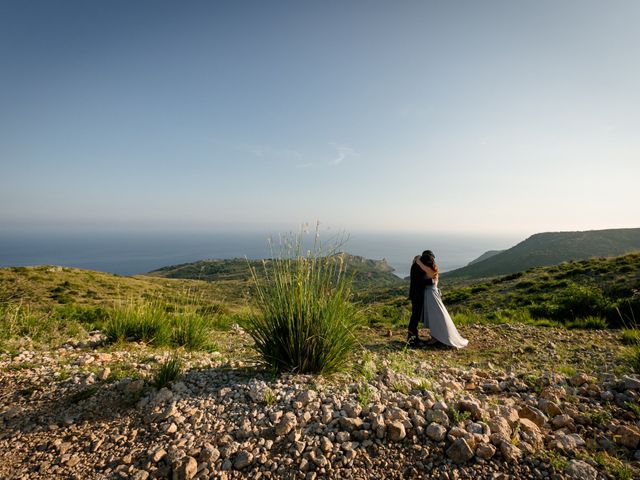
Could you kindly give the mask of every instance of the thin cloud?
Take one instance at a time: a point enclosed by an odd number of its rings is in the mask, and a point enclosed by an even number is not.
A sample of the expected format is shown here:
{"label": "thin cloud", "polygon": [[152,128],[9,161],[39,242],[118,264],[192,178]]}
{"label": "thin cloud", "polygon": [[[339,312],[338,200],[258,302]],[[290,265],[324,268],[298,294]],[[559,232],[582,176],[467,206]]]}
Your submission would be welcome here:
{"label": "thin cloud", "polygon": [[350,147],[345,145],[341,145],[334,143],[330,143],[337,151],[335,158],[331,160],[330,164],[336,166],[340,165],[344,160],[350,157],[354,157],[360,155],[354,149]]}
{"label": "thin cloud", "polygon": [[308,163],[298,164],[297,163],[296,168],[297,168],[301,169],[313,167],[311,166],[315,165],[311,162]]}

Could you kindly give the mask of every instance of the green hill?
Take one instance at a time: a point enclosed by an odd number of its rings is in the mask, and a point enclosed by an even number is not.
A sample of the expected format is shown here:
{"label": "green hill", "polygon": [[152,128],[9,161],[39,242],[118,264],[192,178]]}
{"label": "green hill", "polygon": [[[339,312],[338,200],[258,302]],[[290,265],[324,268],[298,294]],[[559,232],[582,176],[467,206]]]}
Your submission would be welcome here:
{"label": "green hill", "polygon": [[640,250],[640,228],[632,229],[617,229],[576,232],[553,232],[536,234],[509,249],[483,259],[482,257],[464,267],[442,274],[442,279],[477,279],[519,272],[533,267],[548,266],[567,261],[621,255]]}
{"label": "green hill", "polygon": [[[152,271],[147,275],[167,278],[194,279],[212,282],[223,280],[249,281],[251,277],[249,266],[254,267],[259,273],[263,268],[263,262],[259,260],[249,260],[236,258],[226,260],[210,259],[165,267]],[[374,288],[384,288],[404,286],[405,282],[393,273],[394,269],[384,260],[373,260],[345,253],[340,253],[347,266],[347,272],[354,275],[354,290],[359,291]],[[265,260],[266,268],[270,268],[271,260]]]}
{"label": "green hill", "polygon": [[511,317],[518,311],[534,318],[543,318],[565,323],[589,317],[606,318],[611,325],[634,325],[640,318],[640,252],[621,256],[565,262],[555,266],[533,268],[526,271],[476,282],[463,287],[450,286],[445,279],[442,283],[445,304],[453,311],[467,311],[479,315],[497,318],[502,316]]}
{"label": "green hill", "polygon": [[472,265],[492,257],[498,254],[503,252],[505,250],[489,250],[467,264],[468,267],[468,265]]}

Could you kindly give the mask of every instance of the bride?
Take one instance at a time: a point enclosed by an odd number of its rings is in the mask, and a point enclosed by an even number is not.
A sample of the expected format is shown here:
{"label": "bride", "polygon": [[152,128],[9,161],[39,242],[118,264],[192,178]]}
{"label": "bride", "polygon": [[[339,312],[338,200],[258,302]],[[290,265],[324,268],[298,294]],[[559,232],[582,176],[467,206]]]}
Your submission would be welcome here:
{"label": "bride", "polygon": [[433,280],[433,285],[428,285],[425,290],[423,317],[424,326],[429,328],[432,338],[446,345],[457,348],[462,348],[467,346],[468,340],[461,336],[442,301],[441,293],[437,287],[439,273],[434,257],[428,256],[418,257],[414,260],[425,273],[427,277]]}

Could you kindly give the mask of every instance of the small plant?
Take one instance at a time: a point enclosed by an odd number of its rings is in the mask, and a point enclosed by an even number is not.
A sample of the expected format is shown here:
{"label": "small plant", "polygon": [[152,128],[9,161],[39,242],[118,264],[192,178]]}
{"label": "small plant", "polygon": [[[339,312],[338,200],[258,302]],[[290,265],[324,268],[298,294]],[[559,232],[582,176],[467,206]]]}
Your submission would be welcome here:
{"label": "small plant", "polygon": [[552,469],[556,473],[563,473],[568,465],[568,460],[563,456],[555,451],[544,451],[540,453],[540,458],[549,463]]}
{"label": "small plant", "polygon": [[357,386],[357,396],[360,406],[364,408],[364,407],[368,406],[371,400],[372,392],[370,385],[366,382],[360,382]]}
{"label": "small plant", "polygon": [[633,471],[626,465],[616,458],[603,451],[604,452],[598,452],[593,455],[593,460],[610,475],[615,479],[620,480],[631,480],[635,477]]}
{"label": "small plant", "polygon": [[449,418],[454,425],[464,422],[470,418],[471,416],[470,412],[466,411],[462,412],[455,407],[450,407],[448,413]]}
{"label": "small plant", "polygon": [[430,380],[425,378],[421,378],[418,383],[418,386],[420,390],[432,390],[433,385],[431,381]]}
{"label": "small plant", "polygon": [[626,355],[629,365],[635,373],[640,373],[640,345],[635,345],[630,348]]}
{"label": "small plant", "polygon": [[183,366],[183,363],[179,355],[173,354],[162,362],[159,365],[154,375],[154,385],[158,388],[162,388],[175,381],[181,374]]}
{"label": "small plant", "polygon": [[266,388],[264,392],[263,400],[265,404],[266,405],[270,407],[270,406],[274,405],[275,401],[275,396],[273,390],[270,388]]}
{"label": "small plant", "polygon": [[626,329],[622,331],[622,342],[627,345],[640,345],[640,330],[636,329]]}
{"label": "small plant", "polygon": [[406,383],[398,381],[400,382],[394,382],[392,386],[392,390],[399,393],[408,394],[410,390],[409,386]]}
{"label": "small plant", "polygon": [[515,446],[518,446],[520,439],[519,434],[521,429],[521,425],[519,421],[513,429],[511,437],[511,444]]}
{"label": "small plant", "polygon": [[576,371],[575,367],[568,365],[559,365],[557,368],[557,372],[560,373],[564,374],[565,376],[570,377],[576,375],[577,371]]}
{"label": "small plant", "polygon": [[605,410],[600,411],[592,412],[588,415],[594,425],[599,426],[603,426],[607,421],[611,419],[611,414]]}
{"label": "small plant", "polygon": [[625,402],[625,404],[624,404],[627,408],[633,412],[636,417],[636,418],[640,419],[640,405],[634,402]]}

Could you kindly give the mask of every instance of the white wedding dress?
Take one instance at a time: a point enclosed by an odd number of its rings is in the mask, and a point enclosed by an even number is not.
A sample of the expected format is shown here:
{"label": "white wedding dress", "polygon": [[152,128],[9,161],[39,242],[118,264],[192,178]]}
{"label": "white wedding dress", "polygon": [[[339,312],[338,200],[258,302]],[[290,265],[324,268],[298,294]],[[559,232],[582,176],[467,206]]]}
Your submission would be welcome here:
{"label": "white wedding dress", "polygon": [[426,286],[425,293],[423,315],[423,320],[424,326],[429,328],[431,336],[446,345],[457,348],[463,348],[467,346],[468,340],[462,337],[459,333],[447,310],[442,301],[441,293],[437,287],[437,279],[432,286]]}

